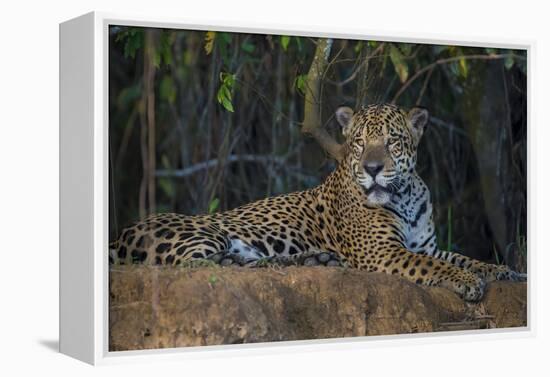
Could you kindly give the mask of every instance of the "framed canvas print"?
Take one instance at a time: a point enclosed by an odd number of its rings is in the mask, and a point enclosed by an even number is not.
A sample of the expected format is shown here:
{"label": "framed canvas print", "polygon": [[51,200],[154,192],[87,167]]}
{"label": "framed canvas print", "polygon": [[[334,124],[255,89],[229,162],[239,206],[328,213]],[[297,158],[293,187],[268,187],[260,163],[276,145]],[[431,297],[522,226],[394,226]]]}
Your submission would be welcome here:
{"label": "framed canvas print", "polygon": [[528,94],[530,45],[497,41],[449,41],[314,30],[254,29],[241,25],[199,25],[92,13],[63,23],[60,28],[61,262],[60,351],[90,363],[173,354],[181,356],[193,351],[238,352],[281,346],[292,347],[375,340],[437,335],[485,336],[510,331],[529,332],[528,163]]}

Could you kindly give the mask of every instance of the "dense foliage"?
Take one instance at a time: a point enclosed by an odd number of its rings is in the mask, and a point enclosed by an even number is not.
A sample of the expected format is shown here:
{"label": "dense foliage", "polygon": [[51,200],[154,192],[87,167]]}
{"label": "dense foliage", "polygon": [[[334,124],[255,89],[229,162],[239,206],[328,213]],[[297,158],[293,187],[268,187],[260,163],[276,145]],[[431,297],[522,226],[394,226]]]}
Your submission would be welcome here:
{"label": "dense foliage", "polygon": [[[305,37],[118,27],[111,27],[109,53],[110,157],[110,233],[114,238],[123,226],[152,212],[172,211],[189,214],[221,211],[264,197],[308,188],[319,184],[335,164],[313,139],[300,132],[304,114],[304,100],[309,84],[307,76],[319,39]],[[431,122],[420,146],[418,170],[432,191],[440,246],[483,259],[507,263],[522,271],[526,262],[527,104],[525,51],[455,46],[334,39],[330,45],[327,66],[322,75],[320,96],[316,99],[323,125],[335,138],[341,139],[333,114],[338,106],[344,104],[354,107],[377,102],[393,102],[404,107],[420,105],[430,109]]]}

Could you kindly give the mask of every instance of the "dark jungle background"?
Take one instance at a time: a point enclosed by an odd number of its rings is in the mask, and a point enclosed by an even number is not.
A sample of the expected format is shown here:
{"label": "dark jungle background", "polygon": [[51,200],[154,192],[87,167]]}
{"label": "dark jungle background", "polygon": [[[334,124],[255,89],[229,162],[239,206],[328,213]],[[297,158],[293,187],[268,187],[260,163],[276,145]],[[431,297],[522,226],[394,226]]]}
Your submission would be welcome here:
{"label": "dark jungle background", "polygon": [[315,100],[321,126],[341,142],[339,128],[333,115],[337,107],[344,104],[355,108],[375,102],[393,102],[403,107],[424,106],[430,111],[431,120],[419,148],[418,172],[431,189],[440,246],[484,260],[508,264],[517,270],[526,271],[527,104],[525,51],[473,47],[350,40],[326,40],[304,37],[122,27],[111,27],[109,46],[110,235],[113,240],[123,227],[151,213],[170,211],[189,214],[223,211],[257,199],[312,187],[320,183],[336,165],[313,138],[301,132],[307,93],[311,84],[310,68],[320,42],[325,46],[326,64],[319,77],[321,91]]}

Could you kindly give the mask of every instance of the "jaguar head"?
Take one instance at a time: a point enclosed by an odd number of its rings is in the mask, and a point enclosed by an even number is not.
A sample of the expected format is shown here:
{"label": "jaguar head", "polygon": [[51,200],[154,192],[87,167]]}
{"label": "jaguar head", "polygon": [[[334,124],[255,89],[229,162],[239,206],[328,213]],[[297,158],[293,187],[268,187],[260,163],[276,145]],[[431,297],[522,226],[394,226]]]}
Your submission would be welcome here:
{"label": "jaguar head", "polygon": [[389,104],[379,104],[366,106],[355,113],[350,107],[340,107],[336,112],[336,119],[342,127],[349,153],[345,161],[350,169],[352,176],[362,188],[370,205],[380,206],[389,202],[392,196],[402,188],[408,177],[414,173],[417,157],[417,148],[429,117],[428,111],[422,108],[416,107],[407,112],[396,106]]}

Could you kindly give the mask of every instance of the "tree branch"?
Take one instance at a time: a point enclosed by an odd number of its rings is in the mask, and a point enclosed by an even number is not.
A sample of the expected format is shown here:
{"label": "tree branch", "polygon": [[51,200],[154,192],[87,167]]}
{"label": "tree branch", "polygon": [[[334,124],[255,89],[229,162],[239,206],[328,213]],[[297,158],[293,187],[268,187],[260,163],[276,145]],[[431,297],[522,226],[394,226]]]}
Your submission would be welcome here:
{"label": "tree branch", "polygon": [[311,135],[330,156],[338,161],[342,160],[344,153],[344,147],[335,140],[325,129],[321,127],[320,106],[320,97],[322,78],[327,66],[332,44],[332,39],[319,39],[317,45],[314,57],[308,73],[305,85],[305,94],[304,117],[302,128],[303,133]]}
{"label": "tree branch", "polygon": [[224,164],[236,162],[252,162],[265,164],[266,163],[274,163],[280,165],[284,165],[286,162],[286,158],[277,156],[265,155],[255,155],[245,154],[243,155],[230,155],[226,158],[222,160],[218,159],[219,158],[212,159],[198,163],[183,169],[173,170],[165,169],[156,171],[155,175],[158,177],[173,177],[180,178],[192,175],[202,170],[213,168],[221,164]]}
{"label": "tree branch", "polygon": [[509,54],[493,54],[491,55],[464,55],[448,58],[439,59],[436,61],[424,67],[418,71],[411,77],[406,81],[396,94],[392,100],[392,103],[395,104],[398,99],[409,86],[417,79],[423,74],[432,70],[437,66],[454,62],[462,60],[494,60],[503,59],[512,56],[518,59],[522,59],[522,57],[517,55]]}

